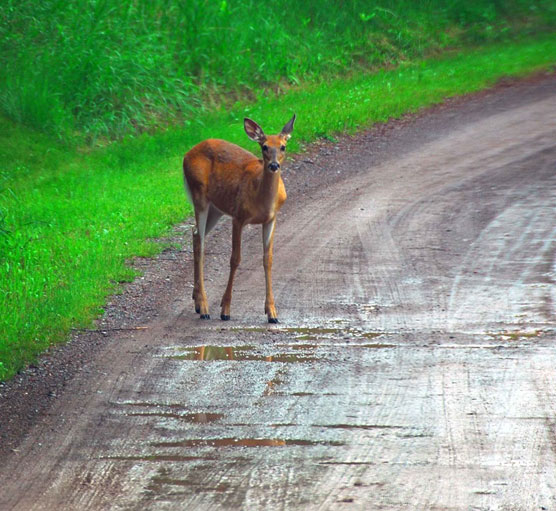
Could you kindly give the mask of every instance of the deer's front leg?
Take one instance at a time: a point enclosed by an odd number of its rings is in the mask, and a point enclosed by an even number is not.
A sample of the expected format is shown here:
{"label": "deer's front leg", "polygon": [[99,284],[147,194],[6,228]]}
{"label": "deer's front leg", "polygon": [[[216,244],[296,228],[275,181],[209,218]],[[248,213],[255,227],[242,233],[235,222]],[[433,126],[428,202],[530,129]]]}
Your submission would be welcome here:
{"label": "deer's front leg", "polygon": [[263,243],[264,251],[263,262],[265,273],[266,289],[265,312],[267,314],[269,323],[278,323],[272,288],[272,273],[273,251],[273,242],[274,236],[275,218],[270,222],[263,225]]}
{"label": "deer's front leg", "polygon": [[240,222],[233,218],[232,249],[232,253],[230,261],[230,272],[227,287],[221,302],[221,319],[226,321],[230,319],[230,309],[231,303],[233,282],[238,265],[239,266],[241,258],[241,237],[243,226]]}

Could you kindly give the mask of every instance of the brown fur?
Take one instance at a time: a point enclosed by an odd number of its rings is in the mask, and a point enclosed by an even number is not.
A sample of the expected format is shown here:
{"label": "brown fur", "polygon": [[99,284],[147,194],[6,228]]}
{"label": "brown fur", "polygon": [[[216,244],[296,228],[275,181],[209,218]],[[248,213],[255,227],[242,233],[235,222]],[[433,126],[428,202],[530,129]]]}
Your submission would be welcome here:
{"label": "brown fur", "polygon": [[[193,147],[185,156],[183,165],[185,178],[191,193],[194,206],[203,208],[210,202],[223,213],[239,220],[243,224],[264,224],[271,220],[279,210],[287,197],[284,184],[279,173],[265,175],[263,161],[251,153],[232,143],[216,139],[208,139]],[[266,144],[277,143],[281,145],[281,141],[271,141],[269,136]]]}

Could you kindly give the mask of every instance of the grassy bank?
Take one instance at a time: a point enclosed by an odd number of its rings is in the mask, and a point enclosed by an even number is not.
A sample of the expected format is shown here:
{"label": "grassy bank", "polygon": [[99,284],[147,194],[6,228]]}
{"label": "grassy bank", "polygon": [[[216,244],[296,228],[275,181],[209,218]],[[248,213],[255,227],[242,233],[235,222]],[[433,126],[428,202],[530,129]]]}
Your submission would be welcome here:
{"label": "grassy bank", "polygon": [[87,327],[101,311],[106,296],[118,289],[119,283],[133,278],[133,272],[125,263],[131,256],[154,254],[161,247],[146,240],[163,234],[190,211],[185,201],[180,170],[182,154],[193,144],[210,136],[225,138],[255,150],[243,132],[242,119],[246,114],[254,118],[270,131],[279,129],[295,110],[298,116],[292,149],[317,138],[343,131],[350,132],[457,95],[483,88],[508,75],[517,76],[553,67],[556,62],[556,37],[546,37],[510,44],[491,45],[479,50],[447,54],[442,58],[405,63],[395,69],[373,73],[355,73],[348,79],[338,79],[293,88],[279,97],[270,95],[253,102],[236,102],[231,109],[213,111],[191,120],[187,126],[126,139],[106,147],[86,150],[18,125],[4,118],[0,120],[0,313],[0,378],[7,378],[51,344],[65,340],[71,328]]}
{"label": "grassy bank", "polygon": [[90,142],[159,128],[186,121],[233,98],[251,99],[269,90],[288,90],[289,86],[342,74],[380,68],[439,54],[447,49],[476,46],[554,30],[556,26],[556,2],[552,0],[429,0],[425,3],[406,0],[375,1],[363,0],[345,0],[323,4],[314,0],[285,0],[263,4],[250,0],[189,1],[177,0],[152,0],[148,2],[118,2],[114,0],[81,0],[70,2],[55,0],[6,0],[0,3],[0,112],[15,122],[66,138],[80,135]]}

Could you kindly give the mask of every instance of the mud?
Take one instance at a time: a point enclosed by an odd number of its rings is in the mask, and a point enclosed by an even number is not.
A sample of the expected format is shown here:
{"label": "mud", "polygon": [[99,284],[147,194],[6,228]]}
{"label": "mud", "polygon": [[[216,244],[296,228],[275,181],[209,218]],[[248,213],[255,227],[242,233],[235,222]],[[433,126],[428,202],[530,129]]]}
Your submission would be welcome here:
{"label": "mud", "polygon": [[[97,331],[84,334],[101,340],[65,380],[26,425],[27,435],[3,434],[12,448],[0,463],[0,510],[274,509],[429,510],[556,509],[556,334],[555,330],[556,228],[556,76],[548,76],[457,101],[335,144],[318,144],[291,165],[285,179],[289,197],[277,221],[273,284],[281,324],[266,325],[260,230],[245,232],[242,263],[236,279],[230,323],[198,320],[191,301],[191,250],[168,251],[157,260],[142,263],[146,274],[114,299]],[[229,223],[224,223],[207,240],[207,293],[214,312],[225,287],[230,249]]]}

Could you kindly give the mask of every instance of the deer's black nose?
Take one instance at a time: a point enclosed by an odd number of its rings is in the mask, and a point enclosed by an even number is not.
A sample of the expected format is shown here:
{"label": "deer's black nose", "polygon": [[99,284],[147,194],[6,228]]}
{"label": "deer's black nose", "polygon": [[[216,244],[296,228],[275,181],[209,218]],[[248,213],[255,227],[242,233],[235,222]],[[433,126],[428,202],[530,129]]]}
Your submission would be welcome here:
{"label": "deer's black nose", "polygon": [[280,167],[279,163],[275,162],[270,162],[268,166],[269,170],[276,172]]}

